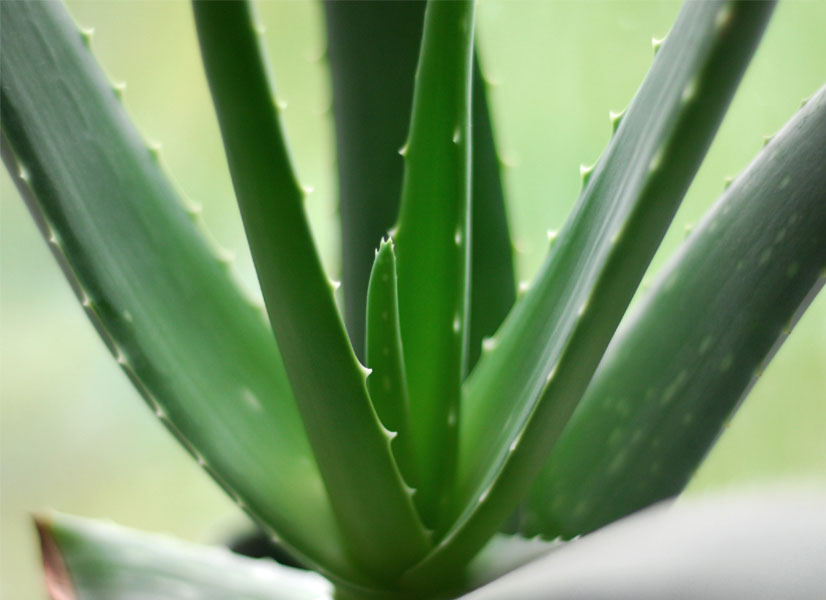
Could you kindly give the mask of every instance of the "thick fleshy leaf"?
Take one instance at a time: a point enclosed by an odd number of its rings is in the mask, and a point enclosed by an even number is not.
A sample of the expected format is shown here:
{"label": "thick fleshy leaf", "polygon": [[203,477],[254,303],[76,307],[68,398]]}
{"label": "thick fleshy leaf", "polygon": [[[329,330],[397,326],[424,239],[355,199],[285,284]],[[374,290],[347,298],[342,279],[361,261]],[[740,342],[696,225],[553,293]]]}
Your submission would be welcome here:
{"label": "thick fleshy leaf", "polygon": [[374,2],[325,0],[323,4],[326,27],[327,49],[332,79],[333,113],[335,123],[341,232],[342,285],[345,319],[350,337],[358,356],[363,357],[365,344],[365,302],[375,249],[397,219],[401,190],[403,162],[398,152],[406,137],[409,124],[415,72],[419,55],[426,2],[418,0],[399,0],[391,2]]}
{"label": "thick fleshy leaf", "polygon": [[366,361],[371,373],[366,382],[371,401],[384,427],[395,434],[391,444],[397,462],[408,484],[412,486],[416,484],[415,465],[409,420],[409,404],[398,314],[396,263],[392,240],[384,240],[376,252],[375,260],[368,287],[366,335]]}
{"label": "thick fleshy leaf", "polygon": [[460,423],[458,486],[454,504],[455,524],[425,560],[408,573],[411,582],[447,577],[471,557],[504,522],[525,495],[579,401],[713,137],[774,6],[767,3],[687,2],[605,153],[587,180],[582,194],[532,287],[511,312],[485,355],[467,381]]}
{"label": "thick fleshy leaf", "polygon": [[54,2],[2,2],[2,142],[3,158],[41,230],[105,343],[159,418],[239,504],[311,564],[342,575],[354,573],[343,552],[338,529],[284,371],[282,361],[264,315],[241,294],[227,265],[214,255],[193,214],[187,212],[159,164],[157,153],[144,144],[88,47],[88,36],[78,31],[62,4]]}
{"label": "thick fleshy leaf", "polygon": [[[363,356],[365,317],[365,299],[374,250],[397,218],[402,180],[402,161],[397,152],[404,142],[410,121],[414,76],[419,55],[426,2],[419,0],[399,0],[391,2],[373,2],[324,0],[328,55],[332,79],[342,236],[342,287],[347,328],[358,356]],[[471,307],[468,362],[471,367],[478,358],[483,337],[492,335],[507,313],[516,297],[512,253],[499,169],[486,98],[486,87],[477,62],[473,70],[472,125]]]}
{"label": "thick fleshy leaf", "polygon": [[205,67],[220,126],[238,202],[267,309],[289,380],[338,523],[351,556],[376,581],[391,580],[427,550],[429,543],[393,457],[388,434],[378,420],[369,399],[365,381],[367,373],[354,354],[335,304],[332,287],[324,274],[303,208],[303,193],[294,177],[247,2],[194,2],[195,19]]}
{"label": "thick fleshy leaf", "polygon": [[270,560],[242,558],[222,548],[203,547],[156,535],[133,531],[107,523],[62,515],[55,515],[37,520],[45,571],[46,587],[52,600],[192,600],[321,600],[332,597],[332,585],[318,574],[280,565]]}
{"label": "thick fleshy leaf", "polygon": [[419,480],[415,501],[425,522],[433,528],[443,522],[455,465],[459,402],[466,359],[469,287],[470,141],[471,73],[475,8],[473,1],[429,2],[416,81],[409,138],[404,150],[405,168],[399,222],[393,234],[396,244],[400,324],[409,389],[411,420]]}
{"label": "thick fleshy leaf", "polygon": [[[731,415],[823,283],[826,264],[826,108],[826,86],[801,109],[733,183],[658,278],[658,283],[618,331],[583,401],[551,455],[526,504],[523,527],[529,533],[570,536],[585,533],[682,490]],[[788,398],[790,410],[794,410],[794,398]]]}
{"label": "thick fleshy leaf", "polygon": [[753,494],[654,507],[565,545],[543,557],[462,598],[466,600],[550,600],[554,599],[623,600],[659,600],[665,598],[677,600],[729,600],[733,598],[819,600],[826,596],[826,579],[823,575],[826,553],[826,497],[823,492],[787,492],[771,494]]}

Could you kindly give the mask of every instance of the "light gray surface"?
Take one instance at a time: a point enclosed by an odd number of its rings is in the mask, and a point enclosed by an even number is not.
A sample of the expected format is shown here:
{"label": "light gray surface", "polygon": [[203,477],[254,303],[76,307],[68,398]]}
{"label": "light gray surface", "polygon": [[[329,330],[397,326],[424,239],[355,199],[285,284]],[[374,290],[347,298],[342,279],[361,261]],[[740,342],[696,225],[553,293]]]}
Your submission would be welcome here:
{"label": "light gray surface", "polygon": [[566,545],[463,598],[467,600],[544,599],[564,600],[683,599],[818,600],[826,598],[826,489],[731,496],[674,505],[661,504]]}

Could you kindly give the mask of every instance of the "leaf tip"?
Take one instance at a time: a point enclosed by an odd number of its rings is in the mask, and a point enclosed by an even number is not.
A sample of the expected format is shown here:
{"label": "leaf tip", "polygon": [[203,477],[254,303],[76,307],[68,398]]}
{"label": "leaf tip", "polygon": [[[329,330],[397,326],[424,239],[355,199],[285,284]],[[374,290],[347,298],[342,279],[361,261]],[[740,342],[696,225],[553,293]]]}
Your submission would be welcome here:
{"label": "leaf tip", "polygon": [[92,41],[94,34],[94,27],[80,27],[79,32],[81,39],[81,43],[88,49],[90,49]]}
{"label": "leaf tip", "polygon": [[39,539],[44,570],[45,585],[51,600],[75,600],[77,596],[62,554],[55,538],[50,520],[44,516],[34,515],[34,521]]}
{"label": "leaf tip", "polygon": [[380,422],[379,424],[382,432],[388,442],[391,442],[397,437],[398,433],[397,431],[393,431],[385,427]]}
{"label": "leaf tip", "polygon": [[732,3],[727,3],[719,9],[715,17],[715,28],[719,31],[726,29],[733,17],[733,12]]}
{"label": "leaf tip", "polygon": [[623,117],[625,113],[625,110],[617,112],[609,111],[609,119],[611,123],[612,130],[612,134],[616,133],[621,123]]}
{"label": "leaf tip", "polygon": [[17,175],[20,180],[29,183],[30,181],[30,174],[29,172],[22,163],[18,163],[18,171]]}
{"label": "leaf tip", "polygon": [[201,215],[203,211],[203,204],[188,201],[184,203],[184,210],[189,217],[193,220],[197,220]]}
{"label": "leaf tip", "polygon": [[128,84],[124,81],[111,82],[111,87],[114,94],[119,101],[123,101],[125,92]]}
{"label": "leaf tip", "polygon": [[156,163],[160,164],[161,158],[162,143],[158,141],[152,141],[147,144],[147,148],[151,159]]}
{"label": "leaf tip", "polygon": [[501,167],[505,169],[509,169],[513,168],[517,166],[518,162],[515,156],[503,153],[500,153],[497,158]]}
{"label": "leaf tip", "polygon": [[490,352],[494,350],[498,342],[495,337],[484,337],[482,340],[482,352]]}
{"label": "leaf tip", "polygon": [[154,408],[154,413],[155,415],[159,420],[164,421],[168,418],[165,411],[164,410],[159,404],[156,404]]}
{"label": "leaf tip", "polygon": [[582,181],[582,188],[586,187],[590,179],[592,173],[594,169],[594,165],[588,166],[584,165],[580,165],[579,171]]}

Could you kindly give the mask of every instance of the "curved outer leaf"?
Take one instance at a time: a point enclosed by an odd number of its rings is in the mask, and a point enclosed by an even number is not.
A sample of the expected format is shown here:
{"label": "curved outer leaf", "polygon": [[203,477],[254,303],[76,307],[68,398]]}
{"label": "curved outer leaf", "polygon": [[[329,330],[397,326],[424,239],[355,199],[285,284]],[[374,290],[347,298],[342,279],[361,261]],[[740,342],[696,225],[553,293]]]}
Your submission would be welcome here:
{"label": "curved outer leaf", "polygon": [[235,190],[273,331],[281,349],[288,377],[337,520],[352,558],[376,581],[390,581],[426,551],[429,544],[391,453],[389,435],[380,424],[370,402],[365,383],[366,374],[352,350],[312,239],[303,206],[303,194],[294,177],[258,45],[247,2],[199,2],[194,3],[195,19],[205,67],[217,113]]}
{"label": "curved outer leaf", "polygon": [[241,296],[227,265],[218,261],[191,216],[186,213],[152,151],[142,141],[73,22],[59,2],[2,2],[1,100],[3,157],[39,226],[105,343],[156,414],[236,501],[305,560],[338,575],[353,574],[343,550],[336,525],[275,344],[262,313]]}
{"label": "curved outer leaf", "polygon": [[671,506],[654,507],[562,547],[481,589],[462,598],[466,600],[535,600],[556,598],[590,600],[658,600],[664,598],[679,600],[729,600],[733,598],[819,600],[826,596],[826,579],[822,574],[826,561],[826,496],[822,491],[733,496]]}
{"label": "curved outer leaf", "polygon": [[368,287],[367,309],[366,352],[367,366],[373,371],[367,381],[370,399],[385,428],[395,433],[391,446],[402,473],[409,485],[414,485],[417,480],[409,420],[409,404],[398,315],[396,263],[392,240],[383,241],[377,251]]}
{"label": "curved outer leaf", "polygon": [[645,80],[553,248],[534,285],[504,323],[492,352],[484,357],[466,383],[460,434],[458,489],[454,510],[458,517],[450,531],[422,563],[406,574],[410,582],[446,577],[469,559],[505,520],[526,493],[577,404],[707,148],[774,6],[770,4],[700,3],[687,2]]}
{"label": "curved outer leaf", "polygon": [[422,50],[417,73],[409,140],[405,148],[405,169],[399,223],[395,232],[400,323],[409,390],[412,432],[418,465],[419,484],[415,498],[424,522],[435,528],[444,517],[448,490],[455,464],[459,401],[465,366],[468,308],[470,177],[470,117],[474,6],[472,0],[451,2],[430,2],[426,11]]}
{"label": "curved outer leaf", "polygon": [[826,254],[826,92],[824,86],[774,138],[722,197],[658,278],[658,284],[618,331],[584,398],[534,486],[526,510],[525,530],[533,534],[572,536],[585,533],[661,499],[678,493],[686,484],[730,416],[823,283]]}
{"label": "curved outer leaf", "polygon": [[331,597],[331,584],[317,574],[280,565],[272,561],[243,558],[222,548],[202,547],[159,536],[123,529],[112,524],[62,515],[55,515],[37,521],[45,569],[47,590],[53,600],[140,600],[145,599],[186,600],[321,600]]}

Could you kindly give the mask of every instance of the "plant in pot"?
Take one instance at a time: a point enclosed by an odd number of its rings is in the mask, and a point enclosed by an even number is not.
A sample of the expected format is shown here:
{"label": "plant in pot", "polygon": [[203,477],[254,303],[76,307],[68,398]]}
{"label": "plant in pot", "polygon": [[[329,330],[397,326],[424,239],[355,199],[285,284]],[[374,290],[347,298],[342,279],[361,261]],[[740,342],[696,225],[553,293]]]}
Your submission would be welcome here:
{"label": "plant in pot", "polygon": [[[826,250],[826,88],[813,96],[730,186],[620,326],[633,295],[703,157],[773,10],[772,3],[686,2],[627,111],[615,116],[612,140],[593,169],[584,169],[581,195],[532,284],[517,297],[503,197],[483,85],[473,56],[474,2],[325,4],[334,92],[342,212],[344,321],[314,245],[259,47],[254,19],[246,2],[194,2],[193,9],[204,64],[264,302],[262,307],[243,296],[197,226],[197,213],[179,199],[152,150],[140,139],[87,44],[59,3],[2,3],[2,148],[4,161],[85,309],[117,361],[160,420],[242,509],[313,573],[59,515],[38,520],[49,590],[53,598],[362,598],[773,597],[822,597],[826,520],[821,498],[767,498],[650,509],[622,518],[681,491],[727,419],[822,283]],[[388,161],[388,141],[399,127],[409,130],[402,169]],[[390,18],[399,25],[386,40],[369,35]],[[409,86],[383,86],[396,72]]]}

